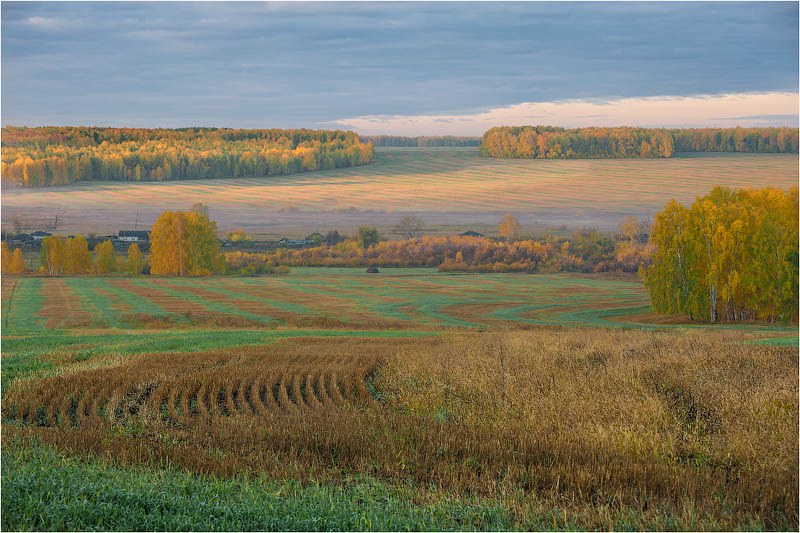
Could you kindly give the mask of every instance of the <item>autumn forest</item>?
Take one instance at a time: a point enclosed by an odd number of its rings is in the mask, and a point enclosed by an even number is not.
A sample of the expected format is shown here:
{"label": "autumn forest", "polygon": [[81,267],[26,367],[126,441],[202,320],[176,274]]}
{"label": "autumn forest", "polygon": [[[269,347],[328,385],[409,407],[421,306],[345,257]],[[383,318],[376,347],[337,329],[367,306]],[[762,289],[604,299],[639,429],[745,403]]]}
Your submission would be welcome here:
{"label": "autumn forest", "polygon": [[26,128],[6,127],[2,129],[2,183],[34,187],[61,185],[87,180],[126,181],[155,181],[212,178],[271,176],[360,165],[372,161],[374,157],[372,144],[361,142],[355,133],[335,130],[237,130],[213,128],[151,129],[65,127]]}
{"label": "autumn forest", "polygon": [[662,129],[632,128],[626,127],[569,129],[546,126],[526,126],[522,127],[495,127],[484,133],[480,149],[482,154],[489,157],[534,159],[539,158],[665,158],[680,152],[735,152],[758,153],[798,153],[798,128],[748,128]]}

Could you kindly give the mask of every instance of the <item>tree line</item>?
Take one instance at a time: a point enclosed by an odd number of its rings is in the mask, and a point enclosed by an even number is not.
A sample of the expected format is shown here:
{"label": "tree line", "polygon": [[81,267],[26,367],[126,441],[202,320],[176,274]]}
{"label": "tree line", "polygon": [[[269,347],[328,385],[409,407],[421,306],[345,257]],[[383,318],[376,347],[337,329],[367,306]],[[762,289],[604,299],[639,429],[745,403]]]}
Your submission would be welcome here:
{"label": "tree line", "polygon": [[660,129],[617,127],[568,129],[548,126],[524,126],[520,127],[496,127],[489,130],[483,135],[480,150],[483,156],[500,158],[668,158],[679,152],[737,152],[760,153],[798,153],[798,128],[750,128]]}
{"label": "tree line", "polygon": [[206,128],[157,129],[59,127],[27,128],[5,127],[2,131],[2,178],[4,183],[32,187],[62,185],[83,180],[146,181],[273,176],[308,171],[356,166],[374,161],[374,149],[371,143],[361,141],[357,134],[338,130],[274,129],[253,130]]}
{"label": "tree line", "polygon": [[649,264],[649,248],[644,224],[633,219],[626,219],[619,234],[605,234],[595,229],[575,230],[570,237],[557,237],[547,236],[537,239],[519,240],[516,221],[506,222],[507,236],[503,241],[480,237],[452,236],[426,236],[394,241],[383,240],[375,228],[363,226],[353,238],[346,238],[335,244],[326,244],[300,249],[283,248],[263,253],[229,252],[226,256],[228,267],[235,266],[239,271],[256,274],[265,269],[273,269],[279,266],[300,267],[357,267],[361,266],[392,267],[437,267],[440,271],[457,272],[597,272],[613,271],[637,272],[641,266]]}
{"label": "tree line", "polygon": [[[107,240],[97,245],[92,253],[89,249],[87,240],[81,235],[65,239],[59,235],[45,237],[41,242],[39,274],[54,277],[66,275],[87,275],[98,274],[103,275],[117,272],[132,275],[142,274],[145,268],[145,257],[136,243],[132,243],[127,250],[127,257],[117,256],[112,242]],[[20,275],[29,272],[22,250],[18,247],[12,252],[4,241],[0,246],[2,259],[0,270],[4,274]]]}
{"label": "tree line", "polygon": [[796,322],[798,317],[798,187],[786,191],[771,189],[733,191],[719,186],[708,195],[699,198],[688,208],[673,200],[656,216],[651,237],[654,250],[651,264],[646,270],[645,280],[653,306],[658,312],[684,314],[691,318],[713,322],[760,321]]}
{"label": "tree line", "polygon": [[365,136],[361,138],[365,141],[372,142],[374,146],[379,147],[478,147],[481,143],[481,137],[447,136],[420,136],[414,137],[383,135],[376,136]]}
{"label": "tree line", "polygon": [[[300,249],[281,248],[266,253],[250,253],[239,251],[221,253],[216,224],[209,220],[205,206],[198,204],[189,211],[163,212],[156,221],[150,233],[150,254],[145,258],[135,243],[130,246],[127,259],[116,256],[111,241],[99,242],[92,255],[83,236],[65,239],[59,236],[47,237],[42,241],[38,274],[49,276],[125,273],[130,275],[183,276],[281,274],[293,266],[413,266],[436,267],[443,271],[486,272],[557,272],[561,271],[592,272],[614,271],[635,272],[650,261],[646,224],[631,218],[620,224],[620,233],[613,235],[604,234],[595,229],[575,230],[569,238],[546,236],[539,239],[520,240],[520,224],[509,214],[498,227],[503,240],[458,236],[441,237],[421,236],[423,222],[415,217],[406,217],[396,226],[410,237],[399,241],[385,241],[375,227],[361,226],[351,239],[334,230],[318,238],[316,246]],[[2,272],[6,274],[27,273],[22,252],[19,248],[13,254],[3,242]]]}

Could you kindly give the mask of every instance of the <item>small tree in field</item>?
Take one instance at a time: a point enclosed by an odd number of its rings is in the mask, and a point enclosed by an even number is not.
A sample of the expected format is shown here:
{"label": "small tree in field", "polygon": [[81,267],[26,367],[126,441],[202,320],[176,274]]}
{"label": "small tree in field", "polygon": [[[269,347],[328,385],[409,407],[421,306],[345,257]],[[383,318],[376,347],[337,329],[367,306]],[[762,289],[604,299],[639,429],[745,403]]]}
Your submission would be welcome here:
{"label": "small tree in field", "polygon": [[0,271],[5,274],[9,273],[11,272],[12,256],[12,252],[4,241],[0,245],[1,250],[2,248],[2,266],[0,267]]}
{"label": "small tree in field", "polygon": [[396,230],[408,239],[410,239],[421,236],[424,224],[421,218],[411,215],[405,215],[397,225]]}
{"label": "small tree in field", "polygon": [[11,274],[23,274],[26,270],[25,259],[22,251],[20,248],[16,248],[14,252],[13,257],[11,263]]}
{"label": "small tree in field", "polygon": [[132,243],[128,249],[126,266],[127,272],[133,275],[138,275],[142,273],[144,266],[144,262],[143,255],[136,243]]}
{"label": "small tree in field", "polygon": [[113,244],[107,240],[96,247],[95,251],[97,258],[97,272],[100,274],[106,274],[114,271],[116,264],[116,259]]}
{"label": "small tree in field", "polygon": [[192,212],[177,212],[165,211],[157,220],[152,229],[150,255],[151,274],[172,276],[197,275],[208,275],[214,272],[219,272],[223,264],[219,257],[219,242],[216,236],[216,223],[209,220],[206,216]]}
{"label": "small tree in field", "polygon": [[92,268],[92,256],[88,249],[88,244],[86,240],[81,234],[75,237],[67,239],[65,246],[65,271],[70,274],[86,274],[90,272]]}
{"label": "small tree in field", "polygon": [[500,236],[508,241],[513,241],[517,239],[521,230],[521,226],[515,217],[509,213],[505,216],[498,229]]}
{"label": "small tree in field", "polygon": [[48,236],[41,240],[40,262],[44,271],[50,276],[58,276],[62,274],[64,270],[65,256],[65,245],[63,239],[59,236]]}
{"label": "small tree in field", "polygon": [[365,250],[371,246],[377,244],[380,240],[380,235],[375,227],[366,226],[362,226],[358,228],[358,239],[359,246]]}

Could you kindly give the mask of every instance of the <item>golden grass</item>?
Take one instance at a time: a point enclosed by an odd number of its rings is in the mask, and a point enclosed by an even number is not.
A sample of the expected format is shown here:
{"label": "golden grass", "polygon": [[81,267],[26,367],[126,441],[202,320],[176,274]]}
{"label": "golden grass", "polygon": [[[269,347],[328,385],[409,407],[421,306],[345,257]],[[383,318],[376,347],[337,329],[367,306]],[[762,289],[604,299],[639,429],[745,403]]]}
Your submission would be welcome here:
{"label": "golden grass", "polygon": [[449,334],[438,338],[403,339],[325,338],[289,340],[263,347],[238,348],[191,354],[155,354],[132,357],[115,366],[14,383],[3,400],[3,415],[21,423],[4,425],[4,435],[31,435],[75,452],[87,451],[128,464],[169,464],[200,473],[259,475],[262,471],[272,478],[338,481],[352,474],[368,474],[394,483],[414,482],[421,500],[440,494],[477,494],[501,499],[508,511],[522,515],[563,508],[583,528],[609,528],[625,512],[635,512],[644,526],[671,515],[677,528],[706,527],[728,529],[757,524],[767,528],[796,529],[798,522],[798,358],[796,348],[743,345],[743,334],[732,332],[661,332],[541,329],[533,331]]}

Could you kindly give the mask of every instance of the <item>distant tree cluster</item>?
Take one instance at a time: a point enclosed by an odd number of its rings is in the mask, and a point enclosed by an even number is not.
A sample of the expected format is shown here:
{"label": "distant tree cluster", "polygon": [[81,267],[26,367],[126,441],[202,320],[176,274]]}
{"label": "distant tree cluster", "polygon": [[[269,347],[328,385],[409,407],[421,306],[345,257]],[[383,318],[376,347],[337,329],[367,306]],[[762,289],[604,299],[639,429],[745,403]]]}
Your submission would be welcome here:
{"label": "distant tree cluster", "polygon": [[5,275],[9,274],[16,275],[22,274],[26,272],[27,268],[26,269],[24,254],[20,248],[16,248],[13,253],[4,241],[0,246],[2,262],[1,260],[0,272]]}
{"label": "distant tree cluster", "polygon": [[374,146],[379,147],[478,147],[481,143],[481,137],[439,136],[423,136],[413,137],[380,135],[378,136],[366,136],[361,138],[365,141],[372,142]]}
{"label": "distant tree cluster", "polygon": [[[49,276],[107,274],[118,272],[133,275],[141,274],[145,266],[144,256],[135,242],[130,245],[127,252],[127,257],[117,256],[111,241],[104,241],[95,247],[93,255],[89,249],[87,240],[81,235],[65,239],[59,235],[45,237],[41,242],[40,255],[40,273]],[[18,247],[12,255],[6,243],[2,243],[2,273],[17,275],[28,272],[22,251]]]}
{"label": "distant tree cluster", "polygon": [[687,208],[673,200],[656,217],[650,240],[655,250],[645,278],[654,308],[659,312],[684,314],[696,319],[711,321],[798,321],[798,187],[793,187],[788,193],[778,189],[744,190],[736,192],[719,186]]}
{"label": "distant tree cluster", "polygon": [[569,158],[668,158],[679,152],[727,152],[798,153],[798,129],[785,128],[675,129],[654,129],[621,127],[568,129],[546,126],[526,126],[522,127],[498,127],[490,129],[483,136],[480,150],[483,156],[501,158],[546,159]]}
{"label": "distant tree cluster", "polygon": [[616,271],[637,272],[640,267],[649,265],[649,249],[646,236],[641,237],[642,224],[630,219],[619,235],[605,235],[594,229],[576,230],[570,238],[546,237],[535,240],[512,240],[513,230],[507,241],[501,242],[482,237],[444,236],[439,237],[427,236],[397,241],[382,241],[372,227],[361,227],[356,237],[335,244],[299,249],[280,248],[272,252],[253,254],[238,252],[226,254],[228,266],[235,262],[241,269],[251,263],[255,265],[304,267],[302,266],[349,267],[361,266],[436,267],[441,271],[488,272],[554,272],[565,271],[588,272]]}
{"label": "distant tree cluster", "polygon": [[252,130],[204,128],[165,129],[92,128],[84,127],[52,127],[32,128],[4,127],[2,131],[2,178],[5,183],[33,187],[61,185],[83,180],[146,181],[273,176],[308,171],[355,166],[373,161],[375,152],[371,143],[362,143],[357,134],[336,130],[286,130],[274,129]]}

